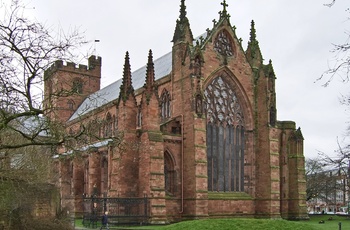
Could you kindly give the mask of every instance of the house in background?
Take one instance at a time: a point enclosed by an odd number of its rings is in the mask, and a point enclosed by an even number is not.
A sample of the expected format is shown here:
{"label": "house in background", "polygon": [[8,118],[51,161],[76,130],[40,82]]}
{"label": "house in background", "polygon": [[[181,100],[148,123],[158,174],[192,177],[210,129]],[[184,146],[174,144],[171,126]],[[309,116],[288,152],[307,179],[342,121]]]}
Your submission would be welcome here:
{"label": "house in background", "polygon": [[349,206],[349,185],[348,181],[349,169],[348,167],[342,167],[335,169],[327,170],[309,175],[307,175],[307,180],[309,189],[312,193],[311,199],[307,200],[307,208],[309,214],[348,214]]}
{"label": "house in background", "polygon": [[[129,52],[125,56],[124,71],[121,79],[104,88],[100,89],[102,59],[91,55],[86,66],[58,61],[45,72],[45,97],[44,104],[49,120],[65,123],[67,132],[74,134],[84,127],[91,136],[81,137],[76,143],[68,143],[59,150],[59,169],[62,206],[76,213],[83,213],[82,197],[115,198],[148,197],[147,211],[150,223],[165,223],[187,219],[229,217],[252,217],[298,219],[307,219],[305,195],[306,191],[302,133],[293,121],[281,121],[277,119],[275,75],[271,61],[264,65],[253,21],[247,49],[243,47],[230,20],[225,0],[220,16],[211,29],[195,40],[192,34],[184,0],[182,0],[174,34],[172,51],[155,60],[150,50],[146,66],[131,72]],[[109,210],[111,216],[128,211],[124,208],[106,204],[104,208]],[[73,157],[67,145],[77,145],[80,151],[79,157]],[[57,97],[59,91],[75,92],[65,97]]]}

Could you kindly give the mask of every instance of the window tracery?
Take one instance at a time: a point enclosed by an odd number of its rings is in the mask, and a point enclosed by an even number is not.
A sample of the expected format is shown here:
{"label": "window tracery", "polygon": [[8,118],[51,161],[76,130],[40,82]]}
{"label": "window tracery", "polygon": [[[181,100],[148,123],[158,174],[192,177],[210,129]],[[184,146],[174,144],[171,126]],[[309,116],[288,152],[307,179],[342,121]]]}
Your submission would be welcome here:
{"label": "window tracery", "polygon": [[214,50],[216,50],[221,55],[229,57],[234,55],[233,47],[232,43],[233,44],[232,40],[230,36],[227,32],[227,31],[224,30],[220,32],[219,33],[214,42]]}
{"label": "window tracery", "polygon": [[207,122],[207,149],[208,171],[208,191],[221,191],[225,192],[244,191],[244,141],[245,139],[244,118],[242,109],[236,94],[232,87],[228,84],[223,76],[219,76],[212,81],[207,87],[204,93],[205,99],[205,111]]}

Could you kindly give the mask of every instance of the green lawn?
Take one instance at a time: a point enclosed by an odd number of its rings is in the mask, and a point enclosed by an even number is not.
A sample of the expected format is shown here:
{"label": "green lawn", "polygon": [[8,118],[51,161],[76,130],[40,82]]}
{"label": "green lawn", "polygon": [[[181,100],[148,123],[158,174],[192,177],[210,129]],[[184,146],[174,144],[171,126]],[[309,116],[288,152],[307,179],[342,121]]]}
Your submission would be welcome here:
{"label": "green lawn", "polygon": [[[196,230],[216,229],[223,230],[245,230],[249,229],[258,230],[304,230],[339,230],[339,222],[341,222],[343,230],[350,229],[350,219],[334,215],[314,215],[310,217],[310,221],[294,221],[280,220],[258,219],[243,219],[239,218],[231,219],[209,219],[203,220],[185,221],[165,226],[149,226],[129,227],[131,228],[123,227],[113,227],[110,229],[137,229],[139,230],[144,229],[167,230],[183,230],[187,229]],[[76,226],[81,226],[81,220],[76,222]],[[324,225],[318,222],[324,219]],[[331,216],[333,220],[328,220]]]}
{"label": "green lawn", "polygon": [[[346,217],[342,216],[330,215],[311,215],[310,217],[310,221],[305,222],[310,226],[314,227],[314,229],[325,230],[338,230],[339,228],[339,222],[341,222],[342,230],[349,229],[350,229],[350,219]],[[323,224],[319,224],[319,220],[320,221],[323,220],[326,222]],[[331,218],[334,220],[329,220],[327,219]]]}

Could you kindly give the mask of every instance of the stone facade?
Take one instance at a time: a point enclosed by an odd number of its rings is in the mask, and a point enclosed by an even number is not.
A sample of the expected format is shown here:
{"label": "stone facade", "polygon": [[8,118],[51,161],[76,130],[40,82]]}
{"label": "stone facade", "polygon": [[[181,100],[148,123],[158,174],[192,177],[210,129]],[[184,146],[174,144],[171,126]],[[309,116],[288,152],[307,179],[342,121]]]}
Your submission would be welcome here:
{"label": "stone facade", "polygon": [[[298,219],[307,219],[305,200],[305,178],[302,134],[293,121],[277,121],[275,75],[271,61],[264,65],[253,22],[251,26],[251,38],[245,51],[229,19],[225,1],[218,21],[214,21],[213,28],[197,39],[193,38],[183,0],[175,29],[172,52],[154,61],[150,50],[147,66],[131,73],[129,53],[125,57],[123,79],[100,90],[101,68],[101,58],[92,56],[87,66],[64,65],[59,61],[45,73],[45,106],[48,110],[47,116],[53,120],[64,122],[68,132],[75,132],[84,125],[94,135],[77,144],[82,151],[80,156],[59,161],[62,204],[78,214],[81,210],[81,194],[114,197],[142,197],[146,195],[150,200],[150,214],[152,223],[161,223],[198,218],[247,216],[252,217]],[[63,98],[54,96],[61,88],[75,92]],[[62,155],[67,155],[67,145],[58,150]]]}

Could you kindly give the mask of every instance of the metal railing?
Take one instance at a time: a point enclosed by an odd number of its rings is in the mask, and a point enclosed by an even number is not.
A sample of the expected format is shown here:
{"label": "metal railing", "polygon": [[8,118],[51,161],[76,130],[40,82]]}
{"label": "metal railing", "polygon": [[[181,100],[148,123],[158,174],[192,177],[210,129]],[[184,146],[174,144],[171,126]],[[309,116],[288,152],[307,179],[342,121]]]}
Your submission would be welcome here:
{"label": "metal railing", "polygon": [[97,224],[100,222],[103,215],[108,210],[108,221],[110,225],[119,225],[138,224],[142,225],[148,223],[149,215],[149,201],[146,196],[142,198],[119,198],[121,197],[113,198],[84,197],[83,198],[83,225],[86,227],[97,227]]}

